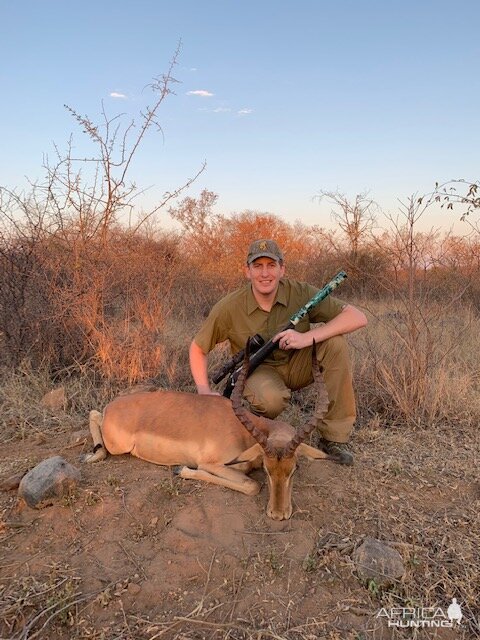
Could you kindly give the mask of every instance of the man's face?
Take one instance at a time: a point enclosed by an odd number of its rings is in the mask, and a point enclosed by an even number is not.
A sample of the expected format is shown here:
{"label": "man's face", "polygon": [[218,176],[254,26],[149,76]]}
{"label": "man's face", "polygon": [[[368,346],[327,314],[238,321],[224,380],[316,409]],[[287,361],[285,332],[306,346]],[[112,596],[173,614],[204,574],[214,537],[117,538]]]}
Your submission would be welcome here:
{"label": "man's face", "polygon": [[276,293],[280,279],[284,276],[285,271],[285,267],[278,262],[268,257],[260,257],[246,267],[246,277],[251,281],[253,291],[259,295],[266,296]]}

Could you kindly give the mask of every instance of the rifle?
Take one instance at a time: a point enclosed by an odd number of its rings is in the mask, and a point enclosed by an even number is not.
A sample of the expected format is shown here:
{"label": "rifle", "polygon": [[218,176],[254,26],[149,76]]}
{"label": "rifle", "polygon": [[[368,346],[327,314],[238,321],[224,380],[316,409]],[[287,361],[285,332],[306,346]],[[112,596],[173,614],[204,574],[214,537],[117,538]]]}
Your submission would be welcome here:
{"label": "rifle", "polygon": [[[321,289],[299,310],[290,318],[288,324],[277,332],[283,331],[294,328],[303,317],[314,307],[327,297],[348,275],[343,271],[341,271]],[[237,379],[242,367],[242,362],[245,354],[245,350],[241,350],[220,369],[213,373],[212,379],[214,383],[218,383],[225,375],[230,374],[223,392],[224,396],[230,398]],[[253,344],[250,345],[250,350],[248,376],[278,347],[278,341],[273,342],[272,339],[264,343],[262,337],[257,334],[253,339]]]}

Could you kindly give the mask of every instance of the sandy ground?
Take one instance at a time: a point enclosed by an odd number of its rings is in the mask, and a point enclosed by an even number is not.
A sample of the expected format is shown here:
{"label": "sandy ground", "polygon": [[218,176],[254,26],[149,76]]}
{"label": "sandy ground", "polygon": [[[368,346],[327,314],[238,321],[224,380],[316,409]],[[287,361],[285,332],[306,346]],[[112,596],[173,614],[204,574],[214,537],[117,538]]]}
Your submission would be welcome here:
{"label": "sandy ground", "polygon": [[[23,471],[51,455],[60,455],[82,470],[82,480],[75,494],[39,511],[18,503],[15,490],[1,491],[0,638],[94,638],[99,640],[173,638],[324,638],[369,639],[426,637],[451,639],[480,637],[480,526],[479,441],[476,429],[459,433],[446,428],[417,431],[378,428],[372,423],[357,431],[354,438],[355,466],[348,468],[324,461],[301,463],[294,482],[294,511],[291,520],[276,523],[266,516],[266,491],[263,470],[252,474],[264,484],[259,495],[251,498],[227,489],[174,477],[169,468],[156,466],[128,456],[115,456],[94,465],[80,465],[81,446],[71,447],[71,432],[59,429],[6,443],[2,448],[1,477]],[[359,580],[351,555],[367,535],[386,542],[401,553],[405,566],[405,576],[386,590]],[[464,622],[459,628],[396,629],[378,612],[401,606],[447,607],[454,596],[462,605]]]}

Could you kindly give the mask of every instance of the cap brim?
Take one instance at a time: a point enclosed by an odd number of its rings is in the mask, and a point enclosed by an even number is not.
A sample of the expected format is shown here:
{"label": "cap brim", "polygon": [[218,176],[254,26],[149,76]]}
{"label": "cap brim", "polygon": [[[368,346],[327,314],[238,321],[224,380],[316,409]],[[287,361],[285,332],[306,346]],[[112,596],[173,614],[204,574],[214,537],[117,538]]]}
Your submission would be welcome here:
{"label": "cap brim", "polygon": [[260,252],[262,253],[255,254],[247,259],[247,264],[250,264],[257,259],[263,257],[267,257],[279,262],[282,260],[279,256],[272,253],[264,252]]}

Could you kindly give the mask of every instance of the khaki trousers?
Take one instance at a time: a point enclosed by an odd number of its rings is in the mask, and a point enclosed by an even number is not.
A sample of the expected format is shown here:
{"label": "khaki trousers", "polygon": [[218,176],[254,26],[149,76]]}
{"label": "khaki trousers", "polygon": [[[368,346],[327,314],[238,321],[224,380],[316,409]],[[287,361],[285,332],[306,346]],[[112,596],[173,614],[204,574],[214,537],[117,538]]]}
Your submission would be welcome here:
{"label": "khaki trousers", "polygon": [[[352,383],[352,374],[347,342],[343,336],[336,336],[316,345],[316,356],[322,371],[329,398],[329,405],[327,413],[317,426],[321,436],[327,440],[344,443],[349,441],[356,415],[355,401]],[[312,365],[312,347],[293,351],[288,364],[276,366],[262,364],[247,379],[244,392],[244,396],[250,404],[251,411],[269,418],[276,418],[288,405],[292,391],[302,388],[313,382]]]}

